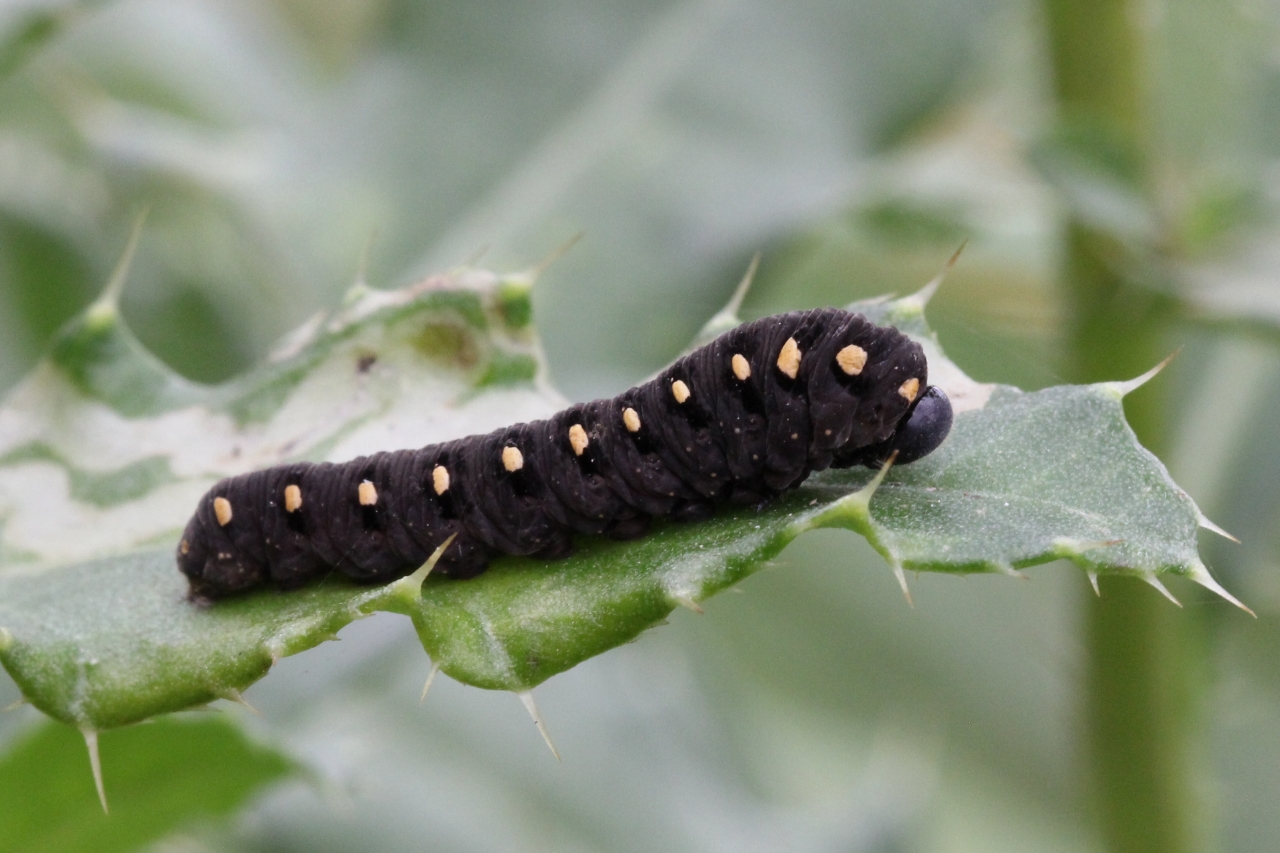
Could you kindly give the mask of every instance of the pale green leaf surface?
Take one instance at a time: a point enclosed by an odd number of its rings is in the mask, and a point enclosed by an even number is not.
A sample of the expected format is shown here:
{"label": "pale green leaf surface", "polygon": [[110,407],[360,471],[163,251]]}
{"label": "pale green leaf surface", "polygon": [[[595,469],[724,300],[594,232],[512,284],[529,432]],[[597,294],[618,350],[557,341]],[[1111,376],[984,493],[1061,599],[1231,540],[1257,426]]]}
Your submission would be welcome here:
{"label": "pale green leaf surface", "polygon": [[[342,459],[380,447],[414,446],[548,413],[558,400],[529,382],[493,385],[494,363],[539,362],[527,315],[527,282],[468,272],[395,293],[356,290],[338,317],[312,326],[267,366],[236,383],[207,391],[200,405],[154,395],[146,408],[120,414],[119,386],[91,364],[77,373],[70,351],[103,352],[69,345],[91,334],[128,334],[99,304],[65,334],[54,358],[15,391],[0,417],[9,447],[28,448],[36,435],[53,450],[45,454],[11,453],[0,479],[7,502],[6,562],[0,575],[0,658],[30,701],[48,714],[86,729],[102,729],[234,695],[267,673],[274,661],[327,640],[352,620],[380,609],[409,615],[433,663],[460,682],[521,692],[660,623],[676,605],[691,605],[747,577],[804,530],[840,526],[863,534],[896,568],[953,572],[1002,571],[1068,556],[1091,570],[1142,575],[1173,571],[1211,584],[1195,551],[1199,510],[1133,436],[1123,418],[1122,395],[1132,385],[1062,386],[1030,394],[974,383],[944,357],[923,320],[924,295],[856,305],[878,321],[896,323],[928,346],[932,380],[946,387],[957,403],[957,424],[943,448],[921,462],[892,469],[881,484],[866,469],[824,472],[763,510],[728,509],[702,525],[665,524],[635,543],[580,538],[575,556],[558,562],[505,558],[479,579],[463,582],[428,577],[420,595],[413,578],[376,588],[353,586],[336,577],[289,595],[269,590],[204,608],[189,603],[171,549],[196,497],[215,477],[297,457]],[[86,418],[108,426],[116,469],[166,456],[171,476],[156,478],[147,494],[103,507],[75,494],[73,477],[51,475],[68,462],[89,466],[96,435],[77,422]],[[131,513],[110,540],[69,522],[76,512],[109,529],[108,512]],[[46,540],[10,535],[25,513],[52,518]],[[118,555],[83,562],[96,549]],[[147,542],[167,545],[161,550],[137,550]]]}
{"label": "pale green leaf surface", "polygon": [[541,360],[528,321],[528,281],[517,277],[502,281],[488,273],[471,272],[439,277],[393,293],[356,287],[334,317],[317,317],[284,342],[266,364],[238,380],[219,386],[198,386],[172,373],[139,345],[106,297],[61,332],[49,356],[11,393],[0,413],[1,574],[9,575],[174,541],[199,497],[216,479],[294,459],[344,459],[378,450],[418,446],[549,414],[564,401],[536,378]]}

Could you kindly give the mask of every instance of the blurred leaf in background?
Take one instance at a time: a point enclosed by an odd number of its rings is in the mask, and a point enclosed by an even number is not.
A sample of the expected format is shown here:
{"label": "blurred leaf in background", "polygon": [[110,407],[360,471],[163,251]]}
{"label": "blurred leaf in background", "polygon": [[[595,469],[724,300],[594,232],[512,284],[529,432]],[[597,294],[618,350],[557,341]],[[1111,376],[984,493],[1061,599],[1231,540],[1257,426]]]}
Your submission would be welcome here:
{"label": "blurred leaf in background", "polygon": [[0,765],[0,849],[53,851],[131,851],[202,818],[206,820],[231,813],[244,804],[258,789],[294,774],[298,769],[274,752],[252,744],[232,722],[215,718],[193,719],[188,715],[102,735],[101,754],[111,764],[113,813],[104,816],[92,780],[83,774],[84,742],[73,728],[47,723],[37,727],[9,747]]}
{"label": "blurred leaf in background", "polygon": [[[122,309],[145,344],[194,380],[217,381],[258,360],[278,334],[340,300],[371,244],[365,276],[372,285],[402,284],[485,251],[490,268],[523,268],[581,230],[586,238],[544,277],[534,301],[555,379],[574,399],[616,393],[672,357],[725,299],[753,251],[766,253],[748,315],[916,290],[967,235],[971,246],[930,310],[948,353],[978,379],[1036,387],[1059,383],[1065,319],[1056,281],[1065,218],[1088,203],[1125,242],[1144,282],[1187,308],[1168,345],[1186,349],[1169,369],[1172,474],[1243,546],[1205,542],[1211,566],[1261,617],[1249,624],[1184,588],[1174,590],[1206,622],[1212,687],[1205,783],[1213,790],[1223,851],[1280,848],[1280,573],[1276,572],[1280,395],[1276,185],[1280,99],[1276,12],[1263,4],[1175,0],[1147,5],[1157,156],[1152,204],[1134,208],[1078,146],[1079,133],[1053,122],[1040,9],[1016,0],[826,2],[546,2],[497,6],[456,2],[149,0],[85,3],[11,1],[0,11],[0,383],[11,385],[107,278],[138,208],[152,211]],[[517,702],[444,682],[418,707],[426,666],[407,622],[384,614],[344,629],[343,641],[286,661],[249,695],[264,717],[243,722],[332,784],[287,783],[222,826],[200,824],[155,849],[228,850],[453,849],[1079,851],[1099,849],[1080,782],[1081,582],[1076,571],[1036,570],[1031,579],[920,577],[909,610],[879,557],[854,536],[828,532],[800,541],[735,595],[548,682],[538,695],[565,762],[552,763]],[[35,718],[28,709],[0,716],[0,737],[11,743]],[[18,698],[6,678],[0,702]]]}

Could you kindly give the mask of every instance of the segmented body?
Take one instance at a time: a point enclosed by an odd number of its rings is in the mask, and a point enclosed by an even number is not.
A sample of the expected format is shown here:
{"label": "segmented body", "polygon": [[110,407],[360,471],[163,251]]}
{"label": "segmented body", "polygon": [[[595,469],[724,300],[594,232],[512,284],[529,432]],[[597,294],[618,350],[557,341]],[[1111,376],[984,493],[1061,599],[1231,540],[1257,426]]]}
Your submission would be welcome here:
{"label": "segmented body", "polygon": [[780,314],[744,324],[672,364],[656,378],[610,399],[571,406],[550,418],[413,450],[380,453],[338,464],[294,463],[223,480],[203,496],[179,546],[178,561],[194,596],[218,598],[270,583],[289,588],[336,570],[358,581],[383,582],[412,572],[449,536],[457,534],[434,571],[458,577],[477,575],[499,554],[563,557],[571,551],[573,534],[599,534],[625,539],[645,534],[651,518],[704,519],[722,502],[758,504],[798,485],[814,470],[880,462],[894,452],[906,463],[935,449],[951,426],[951,408],[941,390],[927,385],[927,364],[920,346],[899,332],[837,308]]}

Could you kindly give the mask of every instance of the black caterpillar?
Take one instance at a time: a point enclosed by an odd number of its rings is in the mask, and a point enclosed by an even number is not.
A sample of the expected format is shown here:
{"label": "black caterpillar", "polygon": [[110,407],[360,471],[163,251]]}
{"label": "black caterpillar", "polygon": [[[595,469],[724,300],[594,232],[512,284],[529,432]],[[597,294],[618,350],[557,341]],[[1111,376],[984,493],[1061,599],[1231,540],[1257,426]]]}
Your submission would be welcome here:
{"label": "black caterpillar", "polygon": [[767,317],[736,328],[671,365],[656,378],[610,399],[571,406],[550,418],[418,449],[379,453],[340,464],[299,462],[222,480],[202,498],[178,548],[178,563],[195,598],[223,598],[270,582],[288,589],[335,570],[360,582],[385,582],[412,572],[450,535],[457,535],[433,571],[456,577],[477,576],[497,554],[567,557],[574,532],[626,539],[644,535],[652,517],[704,520],[719,503],[761,504],[827,467],[878,466],[893,453],[900,464],[923,457],[942,443],[951,428],[952,409],[944,392],[927,384],[927,362],[920,346],[893,328],[877,326],[861,315],[837,309],[817,309]]}

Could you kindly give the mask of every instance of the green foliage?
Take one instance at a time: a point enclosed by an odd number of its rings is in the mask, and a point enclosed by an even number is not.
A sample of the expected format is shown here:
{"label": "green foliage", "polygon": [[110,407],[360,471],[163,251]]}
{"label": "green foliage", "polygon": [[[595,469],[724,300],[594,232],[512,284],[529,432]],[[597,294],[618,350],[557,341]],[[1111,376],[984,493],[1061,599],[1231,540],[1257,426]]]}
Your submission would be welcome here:
{"label": "green foliage", "polygon": [[111,786],[111,814],[104,815],[90,775],[85,772],[85,746],[79,733],[60,725],[40,724],[11,745],[0,761],[0,850],[78,853],[87,850],[123,853],[158,839],[193,819],[211,819],[232,813],[263,788],[296,772],[297,767],[274,751],[250,742],[238,727],[222,718],[163,718],[145,726],[102,734],[100,748]]}
{"label": "green foliage", "polygon": [[[1164,623],[1200,628],[1183,668],[1203,666],[1207,777],[1188,780],[1216,796],[1223,850],[1276,849],[1280,735],[1274,643],[1280,462],[1275,170],[1279,137],[1274,9],[1180,0],[1102,20],[1092,4],[1058,3],[1077,46],[1073,91],[1110,100],[1113,80],[1147,88],[1147,97],[1111,100],[1140,129],[1145,151],[1118,148],[1115,130],[1054,103],[1046,9],[995,0],[914,0],[910,3],[549,2],[492,9],[456,0],[413,5],[379,0],[156,3],[16,0],[0,14],[0,384],[12,386],[101,287],[138,206],[154,210],[121,310],[144,346],[189,379],[219,382],[262,360],[273,339],[340,298],[364,249],[368,280],[398,285],[476,254],[498,269],[529,262],[575,232],[587,235],[533,298],[557,386],[575,400],[615,393],[671,357],[718,304],[749,253],[765,257],[745,312],[752,316],[916,287],[962,236],[971,248],[929,311],[950,355],[976,377],[1031,388],[1132,376],[1182,346],[1170,370],[1126,402],[1134,425],[1153,412],[1168,434],[1155,448],[1182,488],[1244,543],[1206,538],[1200,554],[1263,618],[1252,621],[1167,580],[1187,609],[1178,611],[1142,583],[1102,583],[1104,606],[1133,595]],[[340,809],[314,791],[276,799],[208,839],[215,850],[451,849],[778,849],[1057,850],[1091,850],[1078,710],[1091,704],[1135,730],[1116,729],[1115,765],[1167,777],[1167,762],[1136,757],[1126,746],[1165,737],[1152,710],[1083,696],[1087,658],[1131,694],[1167,679],[1159,666],[1121,667],[1160,654],[1127,614],[1109,647],[1082,633],[1087,584],[1056,565],[1025,582],[926,575],[911,581],[917,609],[908,609],[864,541],[833,531],[802,537],[733,595],[538,689],[566,763],[550,763],[512,701],[444,683],[421,709],[413,701],[428,666],[405,619],[377,616],[277,670],[250,693],[265,730],[347,790]],[[344,429],[288,436],[279,413],[313,367],[294,363],[237,404],[179,385],[188,403],[121,420],[110,407],[83,407],[73,383],[33,401],[72,420],[10,443],[0,547],[7,577],[119,555],[167,552],[188,508],[210,477],[277,460],[290,439],[311,459],[421,443],[548,412],[558,398],[513,394],[524,408],[467,425],[483,406],[408,436],[402,426],[432,413],[394,411],[394,358],[376,353],[359,413],[314,404],[297,416]],[[1106,230],[1105,266],[1132,280],[1127,300],[1100,301],[1124,367],[1096,346],[1096,374],[1065,366],[1073,316],[1063,287],[1067,218]],[[495,372],[483,392],[525,389],[533,358],[455,350]],[[376,341],[355,342],[320,370],[354,378]],[[1176,303],[1160,336],[1135,311],[1149,290]],[[1108,796],[1119,824],[1150,839],[1127,796]],[[420,344],[450,370],[450,330]],[[1110,21],[1141,29],[1142,50],[1114,40]],[[471,400],[484,374],[466,372],[452,400]],[[872,517],[892,501],[901,469],[871,501]],[[280,437],[274,451],[239,431],[249,423]],[[1137,76],[1109,73],[1096,52],[1108,51]],[[1,739],[36,711],[0,715]],[[1,705],[19,691],[0,675]],[[1133,182],[1135,155],[1154,168]],[[1177,795],[1171,808],[1200,821]]]}
{"label": "green foliage", "polygon": [[[962,573],[1004,571],[1066,556],[1096,573],[1129,573],[1155,582],[1157,573],[1172,572],[1212,585],[1195,549],[1199,510],[1138,443],[1124,422],[1122,396],[1134,385],[1062,386],[1031,394],[974,383],[944,356],[924,321],[922,296],[852,306],[916,335],[929,349],[931,376],[949,391],[960,411],[952,435],[940,450],[919,463],[880,473],[857,470],[824,472],[763,510],[727,509],[702,525],[663,524],[638,543],[582,539],[573,558],[555,562],[508,558],[468,583],[418,577],[371,589],[332,579],[288,596],[268,590],[205,608],[188,603],[171,551],[182,514],[144,520],[129,536],[132,543],[167,542],[170,548],[62,566],[49,558],[0,574],[0,659],[35,706],[82,729],[102,730],[239,694],[280,659],[328,640],[351,621],[381,609],[409,615],[434,665],[460,682],[520,693],[659,624],[678,605],[690,606],[743,580],[805,530],[838,526],[861,533],[886,557],[905,584],[903,569]],[[345,320],[304,342],[285,359],[224,387],[203,390],[208,402],[184,405],[173,398],[152,396],[147,412],[123,400],[112,373],[133,374],[126,349],[72,346],[80,338],[129,340],[117,317],[96,305],[65,333],[49,368],[39,368],[11,405],[15,423],[39,414],[23,404],[56,383],[54,370],[98,380],[73,383],[84,411],[103,404],[132,416],[130,454],[146,454],[133,467],[157,458],[145,439],[175,414],[244,410],[243,400],[267,396],[275,407],[256,406],[258,417],[305,435],[317,416],[306,409],[320,398],[328,411],[343,412],[309,448],[287,440],[283,458],[341,455],[344,440],[398,423],[394,409],[377,412],[355,407],[373,370],[396,370],[395,393],[426,409],[486,412],[505,395],[527,392],[549,409],[553,395],[493,381],[495,361],[538,363],[530,328],[502,325],[512,315],[512,286],[486,274],[472,274],[401,294],[358,290],[348,301]],[[57,454],[16,454],[0,473],[0,482],[64,463]],[[263,421],[242,419],[227,438],[252,459]],[[450,425],[461,433],[481,430],[478,416]],[[176,485],[208,485],[214,475],[206,470]],[[58,442],[57,423],[27,424]],[[70,476],[66,504],[85,503]],[[163,456],[169,470],[189,470],[189,464]],[[154,480],[148,492],[173,486],[172,477]],[[41,552],[39,541],[23,541],[25,553]],[[83,353],[87,363],[68,362],[68,353]]]}

